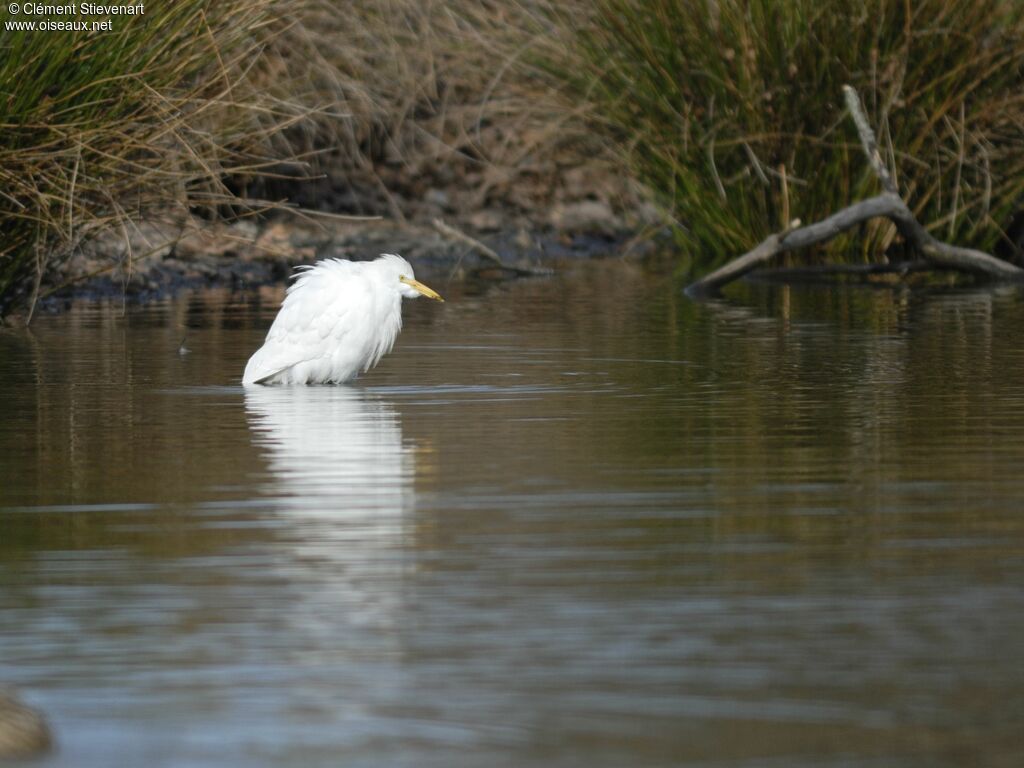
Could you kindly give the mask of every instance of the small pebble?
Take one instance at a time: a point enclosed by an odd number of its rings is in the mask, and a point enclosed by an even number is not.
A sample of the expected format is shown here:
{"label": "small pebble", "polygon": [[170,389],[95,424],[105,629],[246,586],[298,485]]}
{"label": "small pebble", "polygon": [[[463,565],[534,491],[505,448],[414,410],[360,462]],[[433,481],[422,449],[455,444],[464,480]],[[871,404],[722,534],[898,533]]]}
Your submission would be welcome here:
{"label": "small pebble", "polygon": [[48,727],[41,713],[25,704],[11,690],[0,690],[0,760],[33,756],[49,749],[52,745],[52,738]]}

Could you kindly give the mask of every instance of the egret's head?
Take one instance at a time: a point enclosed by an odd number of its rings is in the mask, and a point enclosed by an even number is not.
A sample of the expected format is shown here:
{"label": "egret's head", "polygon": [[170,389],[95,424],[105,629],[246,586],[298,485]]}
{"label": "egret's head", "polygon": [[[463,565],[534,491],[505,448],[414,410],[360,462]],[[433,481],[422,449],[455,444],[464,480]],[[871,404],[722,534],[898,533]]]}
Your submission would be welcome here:
{"label": "egret's head", "polygon": [[398,283],[397,287],[401,295],[405,298],[416,298],[422,295],[435,300],[444,301],[437,292],[416,280],[411,265],[403,258],[396,254],[382,254],[377,261],[385,263],[394,276]]}

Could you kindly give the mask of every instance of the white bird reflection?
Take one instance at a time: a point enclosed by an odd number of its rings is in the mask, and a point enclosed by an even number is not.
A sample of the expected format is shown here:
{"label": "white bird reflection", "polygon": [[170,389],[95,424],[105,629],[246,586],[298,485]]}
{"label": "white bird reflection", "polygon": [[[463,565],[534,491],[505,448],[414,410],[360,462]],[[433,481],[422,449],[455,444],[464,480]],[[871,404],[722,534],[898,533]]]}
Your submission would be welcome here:
{"label": "white bird reflection", "polygon": [[246,389],[245,406],[255,444],[263,448],[271,476],[263,489],[281,510],[289,513],[290,523],[314,527],[302,537],[309,548],[337,545],[339,539],[358,540],[361,546],[369,543],[376,547],[399,545],[406,513],[414,506],[414,454],[412,448],[404,446],[399,418],[391,406],[356,388],[341,387],[261,387]]}
{"label": "white bird reflection", "polygon": [[307,717],[310,705],[334,719],[343,708],[346,717],[369,719],[372,700],[348,700],[340,710],[333,685],[361,691],[383,683],[380,670],[368,674],[363,666],[368,657],[385,658],[401,652],[401,629],[407,612],[406,583],[415,558],[410,549],[413,523],[415,458],[414,447],[404,444],[399,416],[390,404],[354,387],[326,387],[255,387],[245,391],[245,408],[254,444],[260,448],[269,470],[260,492],[270,503],[266,515],[277,531],[269,559],[260,558],[252,576],[258,585],[259,598],[252,601],[265,616],[264,640],[295,663],[309,664],[318,669],[329,662],[333,683],[322,689],[319,680],[297,687],[292,696]]}

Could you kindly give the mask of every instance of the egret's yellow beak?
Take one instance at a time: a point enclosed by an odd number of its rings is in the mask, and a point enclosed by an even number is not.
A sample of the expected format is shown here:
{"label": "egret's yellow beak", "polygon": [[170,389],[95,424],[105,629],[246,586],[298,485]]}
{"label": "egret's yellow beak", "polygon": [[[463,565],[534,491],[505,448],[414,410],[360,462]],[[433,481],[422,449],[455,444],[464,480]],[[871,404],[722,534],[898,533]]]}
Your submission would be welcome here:
{"label": "egret's yellow beak", "polygon": [[399,278],[401,282],[413,288],[426,297],[432,299],[439,301],[443,303],[444,299],[435,291],[427,286],[414,279],[403,276]]}

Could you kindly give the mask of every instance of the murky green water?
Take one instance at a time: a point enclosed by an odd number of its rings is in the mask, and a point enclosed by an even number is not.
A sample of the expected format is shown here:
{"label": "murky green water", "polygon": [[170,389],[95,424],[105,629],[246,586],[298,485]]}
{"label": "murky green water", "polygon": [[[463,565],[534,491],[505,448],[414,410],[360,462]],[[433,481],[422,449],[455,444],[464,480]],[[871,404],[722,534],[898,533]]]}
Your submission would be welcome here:
{"label": "murky green water", "polygon": [[43,766],[841,766],[1016,766],[1024,764],[1024,302],[1021,291],[907,295],[886,290],[764,289],[730,303],[692,305],[671,283],[609,263],[547,281],[516,283],[476,296],[450,288],[448,304],[407,303],[406,328],[394,353],[355,387],[244,391],[235,381],[274,313],[276,294],[259,304],[213,294],[140,309],[84,308],[0,334],[0,674],[49,713],[60,747]]}

